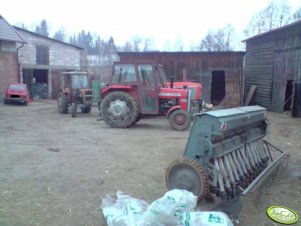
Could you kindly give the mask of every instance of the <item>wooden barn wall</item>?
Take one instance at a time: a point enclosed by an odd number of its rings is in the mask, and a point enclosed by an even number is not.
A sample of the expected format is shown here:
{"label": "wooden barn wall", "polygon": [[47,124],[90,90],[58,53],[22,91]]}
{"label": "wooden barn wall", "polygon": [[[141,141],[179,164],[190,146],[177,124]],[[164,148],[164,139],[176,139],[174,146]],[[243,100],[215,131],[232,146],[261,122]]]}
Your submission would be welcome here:
{"label": "wooden barn wall", "polygon": [[222,105],[225,107],[229,107],[240,106],[242,97],[241,83],[241,79],[243,64],[244,52],[185,52],[175,52],[171,53],[165,52],[141,52],[137,53],[127,52],[120,52],[119,55],[121,61],[132,60],[147,60],[151,61],[155,60],[161,64],[162,64],[169,78],[172,74],[175,78],[175,81],[183,81],[183,74],[187,73],[187,80],[201,83],[203,87],[203,98],[210,103],[211,83],[211,73],[215,70],[224,70],[226,78],[226,94]]}
{"label": "wooden barn wall", "polygon": [[225,103],[224,105],[228,107],[236,107],[238,106],[237,103],[240,103],[241,106],[242,102],[242,98],[241,100],[242,94],[242,89],[241,89],[243,81],[242,80],[242,70],[238,69],[232,69],[234,70],[230,70],[226,71],[226,92]]}
{"label": "wooden barn wall", "polygon": [[247,42],[246,50],[245,63],[245,88],[244,93],[246,97],[250,89],[251,85],[256,85],[257,87],[255,98],[254,100],[256,104],[269,108],[271,103],[270,96],[271,98],[271,91],[273,71],[273,62],[274,44],[273,40],[269,39],[265,39],[264,41],[258,40],[255,42]]}
{"label": "wooden barn wall", "polygon": [[211,69],[225,69],[243,68],[243,62],[244,52],[218,52],[220,53],[212,52],[199,53],[197,52],[174,52],[170,53],[166,52],[126,52],[119,52],[120,60],[148,60],[152,61],[155,60],[164,66],[164,68],[168,76],[174,75],[176,80],[181,81],[183,73],[183,69],[186,68],[188,77],[189,80],[193,80],[199,83],[199,75],[201,71]]}
{"label": "wooden barn wall", "polygon": [[277,112],[283,112],[283,108],[285,103],[285,93],[287,80],[292,80],[295,82],[299,80],[298,64],[300,64],[301,46],[301,28],[300,23],[275,32],[270,33],[251,40],[247,40],[246,45],[245,68],[245,98],[249,91],[252,84],[253,85],[257,85],[256,95],[255,93],[254,103],[260,105]]}

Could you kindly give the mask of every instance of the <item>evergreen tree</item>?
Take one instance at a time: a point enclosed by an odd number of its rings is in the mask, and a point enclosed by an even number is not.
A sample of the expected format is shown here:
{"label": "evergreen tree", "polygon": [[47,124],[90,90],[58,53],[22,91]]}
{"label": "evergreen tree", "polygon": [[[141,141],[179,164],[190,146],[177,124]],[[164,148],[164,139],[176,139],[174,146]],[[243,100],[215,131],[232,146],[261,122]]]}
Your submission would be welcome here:
{"label": "evergreen tree", "polygon": [[35,32],[41,35],[49,37],[47,36],[49,36],[48,27],[47,23],[45,19],[43,19],[40,24],[41,25],[36,26],[36,30]]}
{"label": "evergreen tree", "polygon": [[53,37],[55,39],[61,41],[65,41],[65,32],[63,27],[62,27],[56,32],[55,33]]}

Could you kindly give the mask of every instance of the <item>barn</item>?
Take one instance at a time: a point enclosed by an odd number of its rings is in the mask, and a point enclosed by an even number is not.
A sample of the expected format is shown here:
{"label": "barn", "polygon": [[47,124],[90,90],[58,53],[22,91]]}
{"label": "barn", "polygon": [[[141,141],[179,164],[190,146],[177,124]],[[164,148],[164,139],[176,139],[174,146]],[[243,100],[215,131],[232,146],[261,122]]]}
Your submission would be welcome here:
{"label": "barn", "polygon": [[269,110],[281,113],[285,111],[291,112],[292,117],[301,117],[301,20],[295,22],[279,28],[254,36],[243,41],[246,43],[245,70],[245,95],[247,95],[253,85],[253,90],[256,90],[254,94],[253,103],[263,106],[269,109]]}
{"label": "barn", "polygon": [[162,64],[168,76],[174,76],[174,81],[192,81],[201,83],[203,88],[202,97],[206,102],[212,103],[216,106],[228,108],[231,107],[240,106],[242,102],[243,92],[242,88],[243,80],[242,82],[243,74],[243,61],[245,52],[232,52],[234,51],[226,52],[161,52],[118,52],[121,61],[141,60],[156,61],[161,64]]}

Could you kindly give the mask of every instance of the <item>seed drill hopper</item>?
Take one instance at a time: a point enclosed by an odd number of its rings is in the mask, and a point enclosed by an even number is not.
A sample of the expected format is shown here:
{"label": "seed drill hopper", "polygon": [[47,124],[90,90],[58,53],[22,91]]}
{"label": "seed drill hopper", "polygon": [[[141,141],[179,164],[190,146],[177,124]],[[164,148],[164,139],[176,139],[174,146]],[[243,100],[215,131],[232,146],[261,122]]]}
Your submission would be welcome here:
{"label": "seed drill hopper", "polygon": [[266,109],[259,106],[249,106],[222,110],[219,110],[196,114],[194,122],[184,153],[183,158],[177,159],[170,164],[166,172],[166,181],[168,189],[185,189],[190,191],[200,198],[215,195],[223,200],[233,200],[238,199],[241,195],[245,195],[250,191],[259,186],[267,179],[273,176],[279,167],[286,160],[288,160],[288,155],[273,146],[263,139],[267,132]]}

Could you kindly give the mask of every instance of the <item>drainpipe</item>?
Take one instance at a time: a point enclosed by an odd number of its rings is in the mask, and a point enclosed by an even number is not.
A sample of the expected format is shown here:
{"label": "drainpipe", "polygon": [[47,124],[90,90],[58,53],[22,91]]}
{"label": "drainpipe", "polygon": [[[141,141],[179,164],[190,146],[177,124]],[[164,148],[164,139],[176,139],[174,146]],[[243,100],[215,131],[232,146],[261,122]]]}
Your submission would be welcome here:
{"label": "drainpipe", "polygon": [[21,72],[20,71],[21,67],[21,63],[19,61],[19,49],[23,47],[24,47],[24,43],[21,43],[21,46],[17,47],[16,51],[17,50],[18,65],[20,67],[18,68],[19,74],[19,82],[22,82],[23,84],[23,79],[21,79]]}

